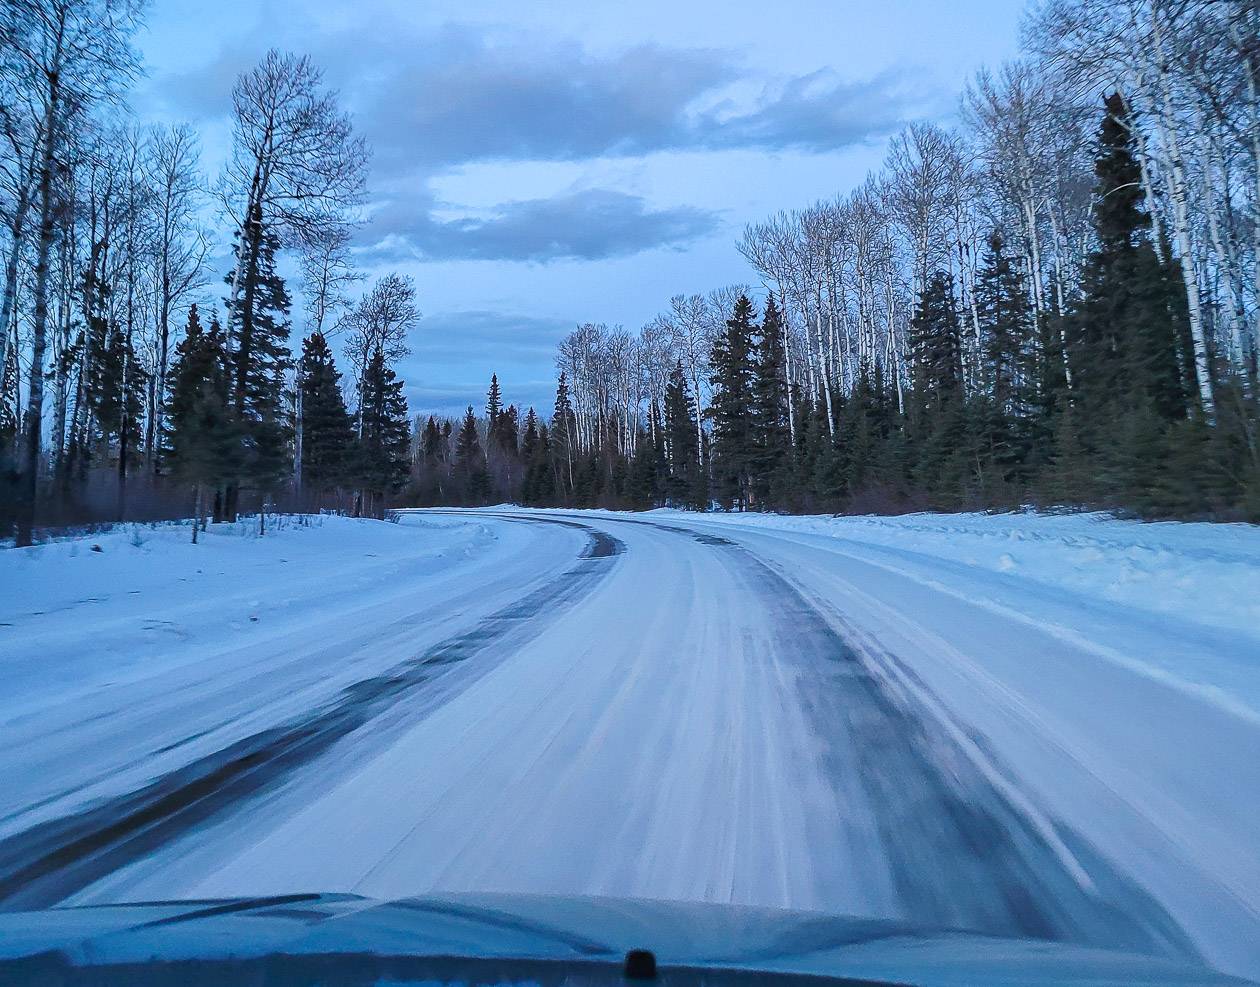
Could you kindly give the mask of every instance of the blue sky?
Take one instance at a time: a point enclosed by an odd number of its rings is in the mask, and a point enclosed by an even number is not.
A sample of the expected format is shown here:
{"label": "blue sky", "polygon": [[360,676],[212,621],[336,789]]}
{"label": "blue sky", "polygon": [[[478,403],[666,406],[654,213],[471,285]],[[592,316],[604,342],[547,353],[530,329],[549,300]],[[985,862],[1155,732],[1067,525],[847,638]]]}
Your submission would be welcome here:
{"label": "blue sky", "polygon": [[754,279],[734,246],[744,223],[850,189],[881,161],[888,134],[913,119],[949,120],[964,82],[981,66],[1015,56],[1021,0],[981,0],[952,4],[931,0],[730,2],[559,0],[544,3],[359,0],[355,3],[155,0],[141,44],[149,70],[134,99],[146,117],[193,121],[202,132],[206,169],[215,172],[226,153],[232,80],[271,46],[312,54],[374,147],[369,215],[355,250],[369,278],[393,269],[415,277],[423,318],[402,369],[412,410],[454,413],[470,401],[479,406],[491,371],[498,371],[509,401],[550,405],[554,342],[580,321],[639,326],[663,307],[669,296]]}

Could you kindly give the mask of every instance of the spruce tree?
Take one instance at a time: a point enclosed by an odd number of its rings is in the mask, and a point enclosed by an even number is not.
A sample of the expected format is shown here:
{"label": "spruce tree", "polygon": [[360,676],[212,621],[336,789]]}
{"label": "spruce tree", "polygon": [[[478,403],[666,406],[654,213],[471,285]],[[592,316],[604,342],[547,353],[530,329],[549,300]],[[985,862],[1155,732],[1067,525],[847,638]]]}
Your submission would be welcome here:
{"label": "spruce tree", "polygon": [[645,430],[637,429],[633,458],[630,464],[626,492],[628,502],[633,510],[646,510],[658,506],[659,496],[659,479],[657,469],[656,445]]}
{"label": "spruce tree", "polygon": [[788,415],[790,398],[783,341],[784,329],[781,317],[772,293],[767,300],[757,341],[753,390],[754,418],[756,433],[752,465],[754,497],[763,504],[782,495],[791,454],[791,445]]}
{"label": "spruce tree", "polygon": [[497,415],[497,423],[495,431],[495,440],[500,451],[506,456],[513,460],[518,454],[520,437],[519,432],[520,426],[518,410],[514,404],[510,404]]}
{"label": "spruce tree", "polygon": [[742,510],[749,506],[752,495],[752,477],[758,457],[758,440],[756,397],[757,366],[754,362],[755,315],[751,301],[740,295],[724,332],[715,345],[712,356],[712,383],[715,394],[706,414],[712,422],[713,450],[711,465],[717,496],[726,503]]}
{"label": "spruce tree", "polygon": [[1149,430],[1136,421],[1127,428],[1113,428],[1117,421],[1131,415],[1144,420],[1150,413],[1167,422],[1184,417],[1187,407],[1187,388],[1181,354],[1183,337],[1187,333],[1175,283],[1168,268],[1160,263],[1152,238],[1151,219],[1145,208],[1141,171],[1135,155],[1128,108],[1119,93],[1106,98],[1106,110],[1100,130],[1092,218],[1098,246],[1087,258],[1080,297],[1069,318],[1069,363],[1074,372],[1074,396],[1084,412],[1080,422],[1084,444],[1109,459],[1128,457],[1116,444],[1125,436]]}
{"label": "spruce tree", "polygon": [[1006,251],[1001,234],[995,230],[990,236],[976,284],[976,301],[982,336],[982,393],[971,402],[969,414],[974,442],[983,463],[991,466],[994,475],[981,479],[1000,498],[1008,498],[1028,481],[1027,463],[1034,441],[1041,435],[1037,421],[1040,388],[1036,377],[1040,364],[1036,351],[1034,325],[1022,278]]}
{"label": "spruce tree", "polygon": [[476,504],[484,503],[489,494],[489,483],[485,459],[478,432],[477,421],[471,405],[468,405],[457,436],[455,454],[456,464],[464,483],[466,496],[469,503]]}
{"label": "spruce tree", "polygon": [[[1063,502],[1127,506],[1146,513],[1156,509],[1160,488],[1169,486],[1162,472],[1174,462],[1167,454],[1173,424],[1184,419],[1193,404],[1192,361],[1189,355],[1189,327],[1179,272],[1170,262],[1161,264],[1144,198],[1141,169],[1136,156],[1129,108],[1118,92],[1106,98],[1096,161],[1092,218],[1097,246],[1085,261],[1080,296],[1063,321],[1067,362],[1072,372],[1071,423],[1055,422],[1055,455],[1045,470],[1068,470],[1080,489],[1069,489],[1068,477],[1044,477],[1038,486],[1056,493]],[[1068,401],[1052,402],[1058,418],[1068,415]]]}
{"label": "spruce tree", "polygon": [[502,409],[500,385],[497,379],[497,374],[492,374],[491,382],[487,394],[486,414],[488,426],[488,434],[493,436],[497,423],[498,417]]}
{"label": "spruce tree", "polygon": [[235,473],[239,444],[229,407],[227,360],[221,327],[214,321],[209,332],[203,329],[197,308],[194,304],[190,309],[185,335],[175,348],[173,364],[168,372],[167,398],[160,461],[163,471],[179,482],[192,488],[194,503],[193,543],[197,542],[205,495]]}
{"label": "spruce tree", "polygon": [[302,396],[301,405],[302,431],[302,471],[305,482],[316,491],[326,493],[349,484],[354,440],[353,422],[346,407],[340,384],[341,375],[336,369],[333,355],[322,332],[315,332],[303,342],[299,379]]}
{"label": "spruce tree", "polygon": [[574,490],[576,478],[575,461],[577,457],[576,440],[576,421],[571,403],[566,375],[562,370],[558,383],[550,431],[550,442],[553,459],[553,471],[557,489],[563,497]]}
{"label": "spruce tree", "polygon": [[135,353],[129,331],[115,319],[111,318],[110,289],[106,281],[89,273],[85,278],[84,290],[88,312],[86,337],[88,373],[84,393],[96,427],[95,441],[102,456],[111,445],[117,453],[116,463],[118,500],[116,518],[121,521],[125,514],[128,469],[137,462],[148,377]]}
{"label": "spruce tree", "polygon": [[408,479],[410,464],[410,420],[401,382],[387,363],[379,346],[373,354],[364,373],[361,418],[362,433],[359,440],[357,459],[358,483],[366,496],[364,508],[374,516],[383,517],[386,498],[400,491]]}
{"label": "spruce tree", "polygon": [[546,425],[538,419],[536,444],[527,461],[527,477],[523,499],[526,504],[545,506],[557,503],[557,493],[556,478],[552,457],[550,433]]}
{"label": "spruce tree", "polygon": [[976,282],[975,297],[982,335],[983,383],[1002,413],[1012,419],[1025,416],[1028,412],[1025,382],[1030,374],[1030,358],[1032,351],[1032,323],[1029,304],[1022,280],[999,232],[995,229],[990,235]]}
{"label": "spruce tree", "polygon": [[679,360],[671,373],[666,387],[664,429],[668,454],[668,481],[664,485],[666,495],[672,505],[700,509],[708,504],[708,491],[707,478],[699,459],[696,414],[689,385]]}
{"label": "spruce tree", "polygon": [[520,453],[524,468],[520,489],[520,503],[527,505],[533,504],[538,494],[538,467],[537,462],[539,442],[538,420],[532,405],[526,415]]}
{"label": "spruce tree", "polygon": [[[245,256],[248,267],[241,279],[241,289],[234,309],[229,312],[228,336],[231,355],[232,391],[231,406],[241,440],[241,456],[237,476],[226,494],[226,515],[235,517],[238,488],[251,487],[262,493],[264,512],[267,497],[290,472],[291,458],[289,447],[292,429],[285,407],[285,373],[291,360],[288,348],[290,298],[283,279],[277,274],[275,262],[279,241],[263,224],[260,214],[246,228],[246,235],[255,239],[254,249],[242,251],[239,241],[236,250],[237,257]],[[225,280],[234,284],[235,272],[230,272]]]}
{"label": "spruce tree", "polygon": [[955,305],[952,278],[944,271],[937,271],[926,286],[910,324],[909,341],[913,365],[912,378],[914,395],[920,410],[935,411],[961,398],[964,386],[961,329]]}
{"label": "spruce tree", "polygon": [[423,430],[421,442],[423,460],[432,467],[445,459],[445,438],[434,416],[430,415]]}
{"label": "spruce tree", "polygon": [[965,387],[960,324],[954,301],[953,282],[948,274],[938,271],[929,280],[910,324],[910,344],[913,363],[910,424],[912,428],[914,478],[926,506],[957,510],[961,496],[964,472],[968,466],[965,444],[966,430]]}
{"label": "spruce tree", "polygon": [[843,492],[843,508],[855,510],[855,504],[871,494],[877,480],[874,471],[874,463],[880,438],[880,411],[877,384],[868,373],[864,372],[858,376],[851,394],[843,404],[837,426],[840,485]]}

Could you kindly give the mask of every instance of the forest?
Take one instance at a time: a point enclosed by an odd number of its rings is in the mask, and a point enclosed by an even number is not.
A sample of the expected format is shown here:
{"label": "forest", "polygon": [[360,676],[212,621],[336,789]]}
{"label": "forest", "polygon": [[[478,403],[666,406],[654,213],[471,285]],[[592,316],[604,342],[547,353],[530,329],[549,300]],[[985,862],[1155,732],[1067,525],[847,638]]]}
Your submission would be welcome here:
{"label": "forest", "polygon": [[[137,0],[11,0],[0,27],[0,292],[0,534],[29,545],[39,530],[78,522],[192,516],[202,523],[272,510],[332,510],[380,516],[391,506],[482,503],[833,512],[1095,508],[1139,516],[1260,520],[1260,300],[1260,5],[1253,0],[1044,0],[1027,12],[1020,59],[976,73],[948,126],[914,121],[889,139],[884,165],[856,188],[746,226],[738,240],[749,282],[675,295],[638,331],[591,320],[558,343],[555,406],[522,409],[504,399],[511,382],[488,381],[487,404],[456,421],[408,408],[396,370],[414,332],[423,332],[414,282],[390,272],[365,285],[352,248],[367,196],[370,149],[310,58],[272,50],[235,81],[231,158],[217,177],[202,174],[198,133],[186,124],[140,126],[126,105],[127,90],[142,69],[134,41],[145,11]],[[226,277],[214,255],[231,247]]]}
{"label": "forest", "polygon": [[418,430],[416,495],[425,503],[450,499],[644,508],[659,504],[796,511],[879,512],[1040,508],[1101,509],[1138,516],[1260,520],[1257,353],[1260,336],[1260,106],[1257,102],[1260,14],[1257,4],[1060,0],[1035,7],[1027,18],[1023,59],[978,74],[962,95],[956,128],[914,123],[890,140],[884,167],[851,192],[749,225],[738,244],[759,282],[673,297],[660,315],[636,332],[598,322],[581,325],[558,346],[558,395],[548,420],[501,407],[496,379],[482,421],[492,439],[485,450],[471,449],[472,409],[463,424],[430,421]]}

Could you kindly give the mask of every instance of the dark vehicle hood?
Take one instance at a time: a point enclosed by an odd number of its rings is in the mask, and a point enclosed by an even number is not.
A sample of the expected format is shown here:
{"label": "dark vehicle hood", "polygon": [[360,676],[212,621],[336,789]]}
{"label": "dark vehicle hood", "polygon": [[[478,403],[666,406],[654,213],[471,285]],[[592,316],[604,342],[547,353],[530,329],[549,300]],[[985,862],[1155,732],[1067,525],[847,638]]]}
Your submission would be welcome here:
{"label": "dark vehicle hood", "polygon": [[[401,982],[401,966],[381,967],[380,957],[407,958],[415,968],[411,976],[485,983],[527,978],[536,983],[573,981],[573,971],[586,971],[583,982],[617,982],[624,953],[632,949],[651,949],[660,964],[662,982],[749,983],[748,973],[919,984],[1240,984],[1246,982],[1168,960],[1041,941],[1005,939],[951,931],[926,932],[893,922],[724,905],[592,898],[479,894],[445,894],[381,902],[345,893],[257,898],[72,907],[0,914],[0,983],[188,983],[237,982],[310,983],[292,971],[321,969],[319,983]],[[330,972],[360,970],[355,961],[375,971],[369,979],[339,979]],[[705,971],[700,980],[673,977],[673,971]],[[232,972],[230,981],[213,979],[217,968]],[[336,957],[341,965],[318,966]]]}

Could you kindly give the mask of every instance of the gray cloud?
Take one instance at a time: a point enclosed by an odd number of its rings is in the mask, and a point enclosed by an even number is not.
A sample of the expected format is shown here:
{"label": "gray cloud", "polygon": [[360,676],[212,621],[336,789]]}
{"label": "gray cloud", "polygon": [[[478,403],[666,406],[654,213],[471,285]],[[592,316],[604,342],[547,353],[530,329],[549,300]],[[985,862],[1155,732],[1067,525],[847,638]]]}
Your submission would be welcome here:
{"label": "gray cloud", "polygon": [[[890,72],[864,81],[844,81],[828,69],[772,81],[754,79],[734,54],[720,50],[640,45],[613,54],[594,54],[575,43],[545,42],[469,26],[449,26],[426,34],[395,24],[374,23],[352,31],[304,37],[300,47],[310,50],[355,116],[356,126],[374,146],[372,185],[381,197],[361,240],[360,259],[367,264],[418,260],[495,260],[547,262],[565,259],[597,260],[682,245],[716,230],[716,215],[694,207],[653,208],[641,197],[609,189],[573,191],[550,198],[505,202],[484,216],[440,220],[434,213],[430,179],[460,165],[498,161],[577,161],[606,156],[640,156],[654,152],[750,149],[824,152],[870,142],[891,132],[926,99],[911,79]],[[262,53],[232,45],[198,71],[150,80],[148,98],[202,116],[228,113],[232,80]]]}
{"label": "gray cloud", "polygon": [[697,124],[697,139],[710,148],[759,147],[769,149],[791,149],[824,152],[858,144],[889,134],[901,124],[907,108],[921,99],[908,79],[896,72],[884,73],[872,79],[858,82],[845,82],[828,70],[820,70],[767,88],[754,111],[726,114],[709,114]]}
{"label": "gray cloud", "polygon": [[896,128],[920,98],[906,79],[890,73],[866,81],[846,82],[827,69],[765,85],[750,105],[735,109],[723,95],[732,83],[753,81],[732,54],[708,49],[674,49],[646,44],[600,59],[572,44],[540,50],[525,43],[504,43],[462,28],[449,28],[416,49],[424,55],[393,72],[386,71],[362,93],[358,117],[380,148],[383,167],[423,165],[436,169],[479,160],[577,160],[600,156],[635,156],[658,151],[745,148],[827,151],[882,137]]}
{"label": "gray cloud", "polygon": [[[470,162],[502,160],[570,161],[602,156],[637,156],[657,151],[743,148],[833,150],[887,135],[931,97],[909,77],[889,72],[868,80],[846,82],[827,69],[772,82],[754,79],[734,54],[721,50],[640,45],[609,55],[594,55],[573,42],[538,46],[535,41],[454,24],[425,36],[398,25],[374,24],[358,33],[302,37],[299,49],[310,50],[355,113],[357,125],[373,143],[378,178],[421,170],[432,173]],[[152,79],[142,97],[197,116],[228,113],[235,75],[256,62],[263,52],[232,45],[199,70]],[[734,83],[761,85],[760,95],[747,106],[735,107],[727,90]]]}
{"label": "gray cloud", "polygon": [[571,43],[540,50],[525,43],[497,42],[484,33],[449,27],[417,48],[422,57],[409,59],[394,72],[384,72],[365,93],[358,112],[367,132],[391,137],[387,159],[436,167],[486,160],[573,160],[612,154],[636,154],[685,142],[683,110],[698,97],[739,77],[736,69],[722,53],[704,50],[674,50],[652,45],[639,46],[606,58],[595,58]]}
{"label": "gray cloud", "polygon": [[529,261],[542,263],[566,259],[594,260],[625,256],[660,247],[677,247],[714,231],[719,226],[716,214],[692,207],[651,209],[641,197],[609,189],[588,189],[569,192],[551,198],[514,201],[498,206],[490,217],[438,220],[420,203],[410,209],[404,204],[386,206],[367,232],[380,239],[362,252],[363,258],[381,262],[392,259]]}

